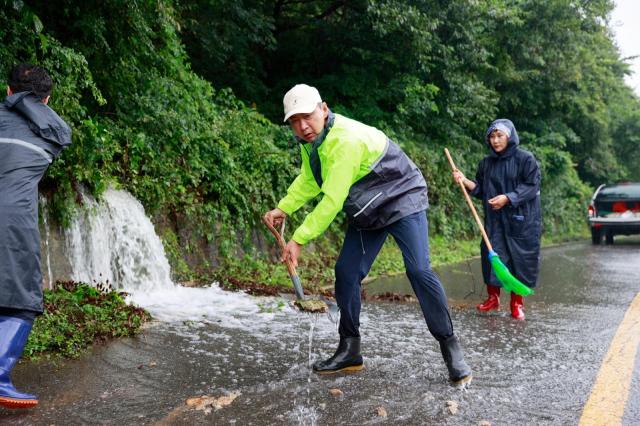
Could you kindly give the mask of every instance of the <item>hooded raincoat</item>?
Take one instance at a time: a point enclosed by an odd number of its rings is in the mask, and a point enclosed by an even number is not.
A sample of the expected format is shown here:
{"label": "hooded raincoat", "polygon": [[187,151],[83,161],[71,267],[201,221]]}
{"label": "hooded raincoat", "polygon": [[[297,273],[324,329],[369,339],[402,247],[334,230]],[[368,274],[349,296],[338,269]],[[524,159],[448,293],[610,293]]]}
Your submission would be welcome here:
{"label": "hooded raincoat", "polygon": [[[540,202],[540,187],[541,179],[540,168],[533,154],[520,148],[518,135],[512,121],[505,119],[498,119],[491,124],[486,133],[485,142],[489,147],[491,153],[480,161],[475,180],[476,186],[470,194],[482,200],[485,220],[485,228],[494,250],[515,277],[531,288],[536,287],[540,262],[540,244],[542,228],[542,216]],[[489,142],[489,135],[496,129],[508,130],[509,136],[507,148],[499,154],[495,152]],[[488,251],[485,243],[481,242],[483,276],[486,283],[498,287],[502,287],[492,270],[488,257]],[[499,210],[492,210],[487,200],[502,194],[509,198],[509,203]]]}
{"label": "hooded raincoat", "polygon": [[9,96],[0,106],[0,307],[39,312],[43,312],[42,287],[42,276],[40,266],[40,240],[38,222],[38,184],[48,167],[64,148],[71,143],[71,129],[56,113],[31,92],[21,92]]}

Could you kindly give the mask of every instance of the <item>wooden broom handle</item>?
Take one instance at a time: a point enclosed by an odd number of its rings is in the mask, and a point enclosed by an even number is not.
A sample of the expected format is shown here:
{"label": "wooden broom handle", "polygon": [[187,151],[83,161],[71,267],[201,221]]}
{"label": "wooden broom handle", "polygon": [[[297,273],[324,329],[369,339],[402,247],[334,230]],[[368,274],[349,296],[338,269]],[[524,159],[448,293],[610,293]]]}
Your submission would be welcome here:
{"label": "wooden broom handle", "polygon": [[[462,181],[458,181],[467,202],[482,234],[482,236],[487,247],[490,252],[493,251],[492,246],[487,235],[481,220],[471,199],[463,182]],[[451,167],[454,172],[458,170],[447,148],[443,148],[447,157]]]}
{"label": "wooden broom handle", "polygon": [[[281,253],[283,253],[286,247],[286,243],[284,239],[280,233],[269,223],[263,218],[262,219],[263,222],[274,236],[276,239],[281,249]],[[297,272],[290,259],[287,259],[285,262],[290,276],[292,277],[297,276]],[[284,225],[284,218],[283,223]]]}

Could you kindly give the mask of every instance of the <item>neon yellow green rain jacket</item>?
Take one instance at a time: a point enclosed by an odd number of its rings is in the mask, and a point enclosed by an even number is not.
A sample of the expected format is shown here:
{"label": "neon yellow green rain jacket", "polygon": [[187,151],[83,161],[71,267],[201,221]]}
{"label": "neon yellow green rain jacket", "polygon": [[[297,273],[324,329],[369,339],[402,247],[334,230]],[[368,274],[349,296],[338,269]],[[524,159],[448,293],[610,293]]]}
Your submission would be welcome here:
{"label": "neon yellow green rain jacket", "polygon": [[[340,211],[344,209],[351,223],[360,229],[377,229],[403,217],[428,207],[426,184],[419,170],[394,142],[389,141],[385,134],[379,130],[338,114],[330,113],[329,126],[314,142],[301,145],[302,164],[300,173],[287,190],[287,194],[277,206],[289,216],[310,200],[322,193],[322,199],[294,233],[292,239],[301,244],[306,244],[324,232]],[[314,154],[319,161],[319,167],[314,167]]]}

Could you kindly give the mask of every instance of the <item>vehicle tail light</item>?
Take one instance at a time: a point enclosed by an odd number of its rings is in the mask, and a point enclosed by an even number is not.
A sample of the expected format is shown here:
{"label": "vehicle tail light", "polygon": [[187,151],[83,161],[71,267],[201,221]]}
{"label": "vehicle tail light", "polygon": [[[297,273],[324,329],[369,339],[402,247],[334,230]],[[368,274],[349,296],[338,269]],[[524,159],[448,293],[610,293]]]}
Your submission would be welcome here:
{"label": "vehicle tail light", "polygon": [[614,202],[612,206],[612,211],[615,213],[623,213],[627,211],[635,212],[639,212],[640,210],[640,203],[636,202],[632,203],[633,202]]}
{"label": "vehicle tail light", "polygon": [[593,206],[591,205],[589,205],[588,210],[588,217],[591,218],[595,216],[595,210]]}
{"label": "vehicle tail light", "polygon": [[626,202],[614,202],[612,206],[612,209],[614,213],[623,213],[627,211],[627,206]]}

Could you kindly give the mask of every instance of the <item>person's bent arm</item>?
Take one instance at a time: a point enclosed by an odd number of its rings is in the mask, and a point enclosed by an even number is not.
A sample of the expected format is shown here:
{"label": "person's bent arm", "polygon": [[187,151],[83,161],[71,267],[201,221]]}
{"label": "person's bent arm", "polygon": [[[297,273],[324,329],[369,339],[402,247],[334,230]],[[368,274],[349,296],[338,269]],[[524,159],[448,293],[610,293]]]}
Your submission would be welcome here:
{"label": "person's bent arm", "polygon": [[302,164],[300,173],[288,188],[286,196],[279,202],[277,207],[282,211],[288,215],[292,214],[300,208],[307,202],[317,196],[320,192],[320,188],[316,182],[309,165],[308,155],[305,150],[301,146],[302,154]]}

